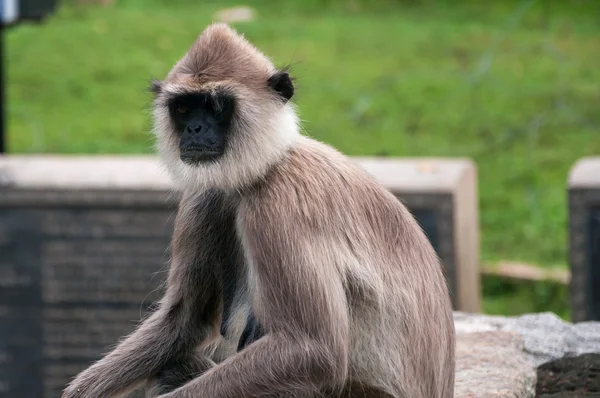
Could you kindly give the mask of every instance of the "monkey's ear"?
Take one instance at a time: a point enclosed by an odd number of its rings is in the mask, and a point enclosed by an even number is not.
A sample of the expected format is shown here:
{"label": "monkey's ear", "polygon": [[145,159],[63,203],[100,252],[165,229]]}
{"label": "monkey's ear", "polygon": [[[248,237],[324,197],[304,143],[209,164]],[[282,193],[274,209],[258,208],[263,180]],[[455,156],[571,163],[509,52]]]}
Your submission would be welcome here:
{"label": "monkey's ear", "polygon": [[271,76],[268,80],[268,86],[278,93],[282,98],[286,102],[292,98],[294,94],[294,88],[291,77],[288,72],[282,71],[278,71]]}
{"label": "monkey's ear", "polygon": [[152,80],[150,84],[149,91],[150,91],[156,95],[160,93],[162,90],[163,82],[159,80]]}

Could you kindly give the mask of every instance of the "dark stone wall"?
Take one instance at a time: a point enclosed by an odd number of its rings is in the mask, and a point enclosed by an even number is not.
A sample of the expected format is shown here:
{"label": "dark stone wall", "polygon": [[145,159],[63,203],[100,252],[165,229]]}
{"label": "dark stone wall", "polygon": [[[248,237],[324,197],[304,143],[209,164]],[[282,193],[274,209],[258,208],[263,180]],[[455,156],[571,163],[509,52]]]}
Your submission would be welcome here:
{"label": "dark stone wall", "polygon": [[570,290],[572,317],[574,322],[589,321],[600,321],[600,189],[570,189],[569,194],[569,260],[571,272]]}
{"label": "dark stone wall", "polygon": [[588,303],[589,309],[589,315],[592,320],[600,321],[600,203],[599,206],[592,209],[590,209],[589,216],[589,242],[588,246],[589,256],[589,283],[588,281],[589,297]]}
{"label": "dark stone wall", "polygon": [[121,202],[118,193],[109,196],[35,191],[12,192],[0,191],[0,397],[59,397],[68,380],[95,360],[119,339],[132,331],[151,303],[159,298],[169,259],[168,248],[176,205],[163,194],[140,192],[138,200],[129,193],[122,195],[129,199]]}

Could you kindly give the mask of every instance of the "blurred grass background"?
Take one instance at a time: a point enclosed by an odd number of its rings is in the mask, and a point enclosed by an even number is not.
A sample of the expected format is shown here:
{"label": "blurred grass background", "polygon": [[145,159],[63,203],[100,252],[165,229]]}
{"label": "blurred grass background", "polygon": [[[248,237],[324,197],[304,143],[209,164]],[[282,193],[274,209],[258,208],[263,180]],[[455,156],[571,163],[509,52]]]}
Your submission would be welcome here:
{"label": "blurred grass background", "polygon": [[[305,0],[207,1],[177,0],[118,0],[103,5],[91,0],[63,0],[57,14],[41,25],[21,25],[6,33],[8,85],[8,151],[15,153],[152,153],[148,108],[150,96],[146,90],[150,78],[162,78],[220,8],[247,4],[258,12],[255,21],[232,24],[279,65],[291,64],[297,87],[296,101],[307,134],[333,145],[348,155],[411,156],[467,156],[478,162],[482,263],[504,260],[521,261],[546,266],[566,266],[566,181],[569,169],[579,157],[600,154],[600,0],[507,0],[488,2],[469,0]],[[566,287],[540,282],[520,283],[485,277],[484,282],[485,312],[504,313],[551,310],[567,318]]]}

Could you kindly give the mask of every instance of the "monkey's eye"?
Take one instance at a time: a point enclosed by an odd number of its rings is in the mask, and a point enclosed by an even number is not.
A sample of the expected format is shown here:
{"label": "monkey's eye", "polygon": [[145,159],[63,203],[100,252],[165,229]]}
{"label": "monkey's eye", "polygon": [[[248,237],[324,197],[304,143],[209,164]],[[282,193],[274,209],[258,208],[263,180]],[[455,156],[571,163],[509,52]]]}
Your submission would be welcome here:
{"label": "monkey's eye", "polygon": [[176,111],[177,113],[182,115],[186,114],[189,110],[189,106],[187,104],[179,102],[176,106]]}

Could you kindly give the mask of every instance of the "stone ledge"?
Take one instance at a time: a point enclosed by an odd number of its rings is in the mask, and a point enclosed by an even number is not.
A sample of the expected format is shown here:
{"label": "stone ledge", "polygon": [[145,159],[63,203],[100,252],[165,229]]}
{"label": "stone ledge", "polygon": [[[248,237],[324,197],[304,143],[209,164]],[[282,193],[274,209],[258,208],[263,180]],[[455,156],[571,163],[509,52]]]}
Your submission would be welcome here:
{"label": "stone ledge", "polygon": [[100,189],[115,190],[119,189],[134,190],[157,190],[168,191],[173,189],[173,185],[169,176],[155,155],[139,155],[133,156],[111,155],[11,155],[0,156],[0,187],[4,185],[15,188],[56,189]]}
{"label": "stone ledge", "polygon": [[552,313],[536,313],[513,317],[493,316],[455,312],[454,317],[457,336],[457,365],[455,398],[492,397],[531,398],[535,396],[535,388],[537,380],[537,367],[547,362],[568,356],[575,356],[587,353],[600,353],[600,322],[584,322],[573,324],[565,321]]}
{"label": "stone ledge", "polygon": [[[0,156],[0,185],[15,185],[21,187],[83,188],[91,187],[95,188],[160,189],[168,190],[174,188],[170,177],[156,155],[11,155]],[[350,157],[391,191],[407,193],[416,192],[420,193],[453,192],[461,187],[461,181],[466,173],[475,168],[474,163],[468,159],[452,158],[390,158]]]}
{"label": "stone ledge", "polygon": [[509,317],[469,314],[455,311],[454,316],[457,334],[487,331],[508,331],[517,333],[523,340],[524,350],[531,358],[537,366],[547,362],[567,356],[573,356],[588,353],[600,353],[600,322],[583,322],[574,324],[567,322],[551,312],[526,314],[518,317]]}
{"label": "stone ledge", "polygon": [[455,386],[455,398],[473,398],[502,397],[527,398],[532,397],[535,390],[536,376],[536,367],[529,357],[523,352],[523,341],[516,333],[501,331],[489,331],[487,332],[463,333],[458,335],[456,348],[457,364]]}
{"label": "stone ledge", "polygon": [[583,158],[577,161],[570,171],[568,179],[568,185],[570,189],[581,189],[600,188],[600,179],[598,176],[598,172],[600,169],[600,157],[589,157],[587,158]]}

